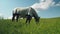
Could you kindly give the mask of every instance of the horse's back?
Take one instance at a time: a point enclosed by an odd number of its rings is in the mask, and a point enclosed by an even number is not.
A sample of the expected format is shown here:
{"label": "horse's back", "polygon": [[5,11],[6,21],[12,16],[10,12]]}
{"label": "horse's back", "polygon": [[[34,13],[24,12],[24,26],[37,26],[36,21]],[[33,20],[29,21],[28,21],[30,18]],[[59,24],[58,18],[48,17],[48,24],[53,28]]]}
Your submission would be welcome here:
{"label": "horse's back", "polygon": [[33,8],[24,8],[26,7],[22,8],[18,7],[19,8],[15,8],[14,11],[16,13],[21,15],[19,16],[25,16],[26,14],[30,14],[32,17],[34,13],[35,16],[36,12],[36,10],[35,12]]}
{"label": "horse's back", "polygon": [[14,11],[16,13],[21,15],[19,16],[25,17],[25,16],[28,12],[28,8],[15,8]]}
{"label": "horse's back", "polygon": [[20,13],[23,12],[27,11],[28,8],[24,8],[19,7],[15,8],[14,7],[14,12]]}

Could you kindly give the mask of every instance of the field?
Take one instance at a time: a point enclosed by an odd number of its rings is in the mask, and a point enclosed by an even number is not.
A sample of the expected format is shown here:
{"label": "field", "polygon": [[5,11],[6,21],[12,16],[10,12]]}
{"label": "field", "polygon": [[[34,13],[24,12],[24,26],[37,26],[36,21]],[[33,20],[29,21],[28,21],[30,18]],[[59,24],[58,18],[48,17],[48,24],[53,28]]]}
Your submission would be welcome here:
{"label": "field", "polygon": [[41,18],[39,23],[37,25],[36,22],[35,23],[34,19],[32,19],[30,24],[25,24],[25,19],[22,19],[17,22],[16,21],[12,22],[12,21],[8,19],[4,19],[0,20],[0,34],[60,34],[60,17],[56,18]]}

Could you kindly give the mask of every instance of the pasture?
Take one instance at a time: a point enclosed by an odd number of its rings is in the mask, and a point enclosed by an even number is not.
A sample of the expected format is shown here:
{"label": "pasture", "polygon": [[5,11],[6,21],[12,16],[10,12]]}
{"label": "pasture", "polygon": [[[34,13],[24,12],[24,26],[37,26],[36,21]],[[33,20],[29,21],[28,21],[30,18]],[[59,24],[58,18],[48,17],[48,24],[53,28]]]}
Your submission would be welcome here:
{"label": "pasture", "polygon": [[33,18],[30,23],[31,24],[25,24],[25,19],[22,19],[17,22],[14,21],[13,23],[10,19],[4,19],[0,20],[0,34],[60,34],[60,17],[56,17],[58,18],[41,18],[39,24],[36,24]]}

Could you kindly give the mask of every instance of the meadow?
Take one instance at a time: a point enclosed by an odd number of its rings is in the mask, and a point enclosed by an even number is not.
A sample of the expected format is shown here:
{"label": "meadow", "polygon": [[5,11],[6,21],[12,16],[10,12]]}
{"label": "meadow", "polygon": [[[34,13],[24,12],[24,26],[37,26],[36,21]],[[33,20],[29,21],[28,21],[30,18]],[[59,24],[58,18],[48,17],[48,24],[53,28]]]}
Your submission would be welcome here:
{"label": "meadow", "polygon": [[30,23],[31,24],[25,24],[25,21],[27,20],[23,19],[19,19],[19,21],[17,23],[16,21],[12,22],[11,19],[1,19],[0,22],[0,34],[60,34],[60,17],[56,17],[58,18],[40,18],[40,21],[37,25],[33,18]]}

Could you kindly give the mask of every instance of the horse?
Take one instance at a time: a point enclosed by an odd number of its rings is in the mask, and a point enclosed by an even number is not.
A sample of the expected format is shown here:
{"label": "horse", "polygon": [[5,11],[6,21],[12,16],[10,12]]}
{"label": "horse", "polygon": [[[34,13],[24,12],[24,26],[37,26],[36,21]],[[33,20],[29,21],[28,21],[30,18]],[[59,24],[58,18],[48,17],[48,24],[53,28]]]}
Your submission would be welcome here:
{"label": "horse", "polygon": [[[18,22],[19,16],[23,18],[25,18],[27,17],[25,16],[29,14],[31,16],[30,19],[31,20],[33,16],[35,20],[37,22],[39,22],[39,17],[35,10],[31,7],[26,8],[22,8],[18,7],[19,8],[15,8],[13,11],[13,14],[12,21],[14,21],[16,16],[16,21]],[[27,21],[28,21],[27,19],[26,22]],[[30,18],[27,18],[28,19]]]}

